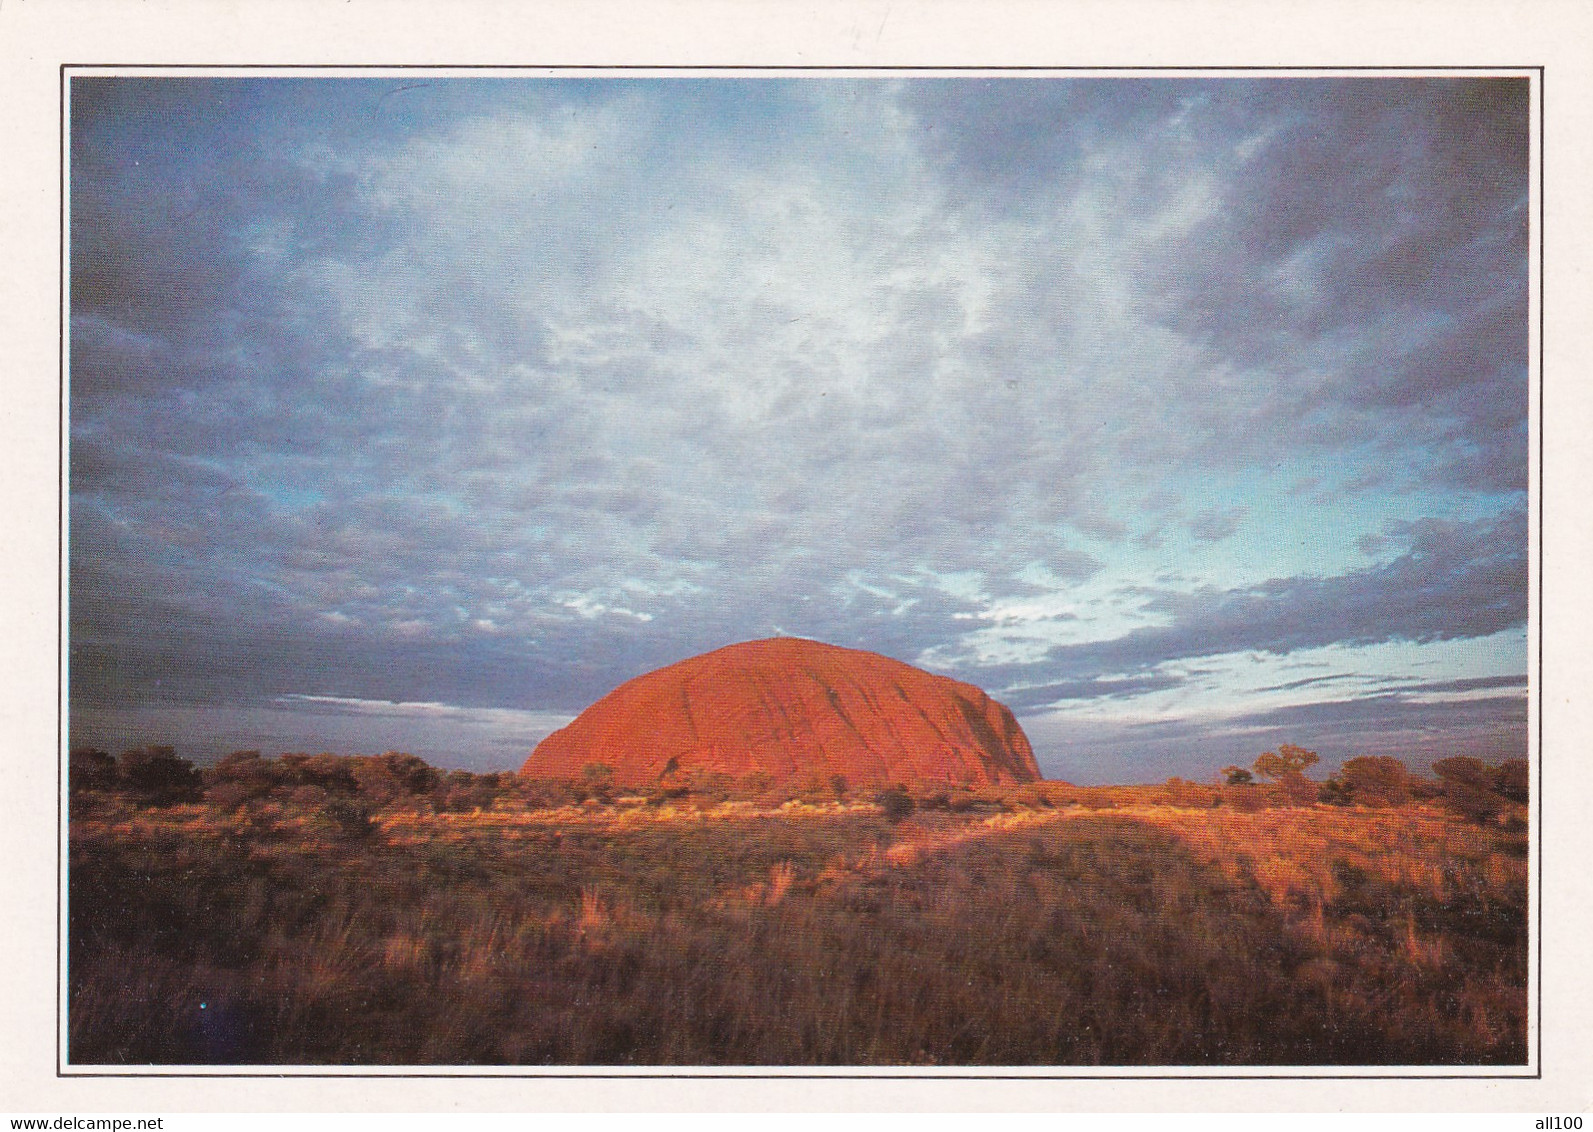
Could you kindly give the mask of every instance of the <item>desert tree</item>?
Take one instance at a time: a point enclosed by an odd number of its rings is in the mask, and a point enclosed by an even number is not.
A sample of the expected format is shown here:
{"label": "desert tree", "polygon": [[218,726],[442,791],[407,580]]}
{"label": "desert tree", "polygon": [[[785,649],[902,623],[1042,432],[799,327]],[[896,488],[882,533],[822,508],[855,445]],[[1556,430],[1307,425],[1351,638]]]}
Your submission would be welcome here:
{"label": "desert tree", "polygon": [[206,801],[223,810],[233,810],[253,800],[266,797],[286,781],[285,773],[276,760],[264,759],[259,750],[239,750],[231,753],[203,771]]}
{"label": "desert tree", "polygon": [[1324,798],[1324,800],[1351,801],[1375,806],[1386,805],[1399,805],[1409,801],[1411,792],[1411,775],[1403,762],[1391,756],[1358,756],[1345,761],[1337,777],[1329,781],[1329,786],[1335,787],[1342,798]]}
{"label": "desert tree", "polygon": [[118,775],[123,785],[149,805],[167,805],[198,800],[203,783],[201,776],[190,761],[178,757],[171,746],[148,746],[124,751],[117,761]]}
{"label": "desert tree", "polygon": [[1306,778],[1305,770],[1320,761],[1318,753],[1290,743],[1282,743],[1276,751],[1268,751],[1259,756],[1252,765],[1255,772],[1263,777],[1273,781],[1290,803],[1298,804],[1316,801],[1318,787]]}
{"label": "desert tree", "polygon": [[112,790],[119,782],[116,761],[108,752],[90,748],[79,748],[71,751],[69,755],[68,775],[69,791],[74,794],[88,790]]}
{"label": "desert tree", "polygon": [[1455,756],[1439,760],[1433,764],[1433,769],[1442,782],[1442,794],[1445,802],[1458,813],[1480,823],[1486,823],[1501,819],[1509,810],[1512,803],[1520,804],[1526,800],[1527,767],[1523,760],[1510,760],[1496,767],[1490,766],[1477,757]]}
{"label": "desert tree", "polygon": [[1492,789],[1492,774],[1489,767],[1480,759],[1469,756],[1454,756],[1438,760],[1433,765],[1433,771],[1444,783],[1459,783],[1485,789]]}
{"label": "desert tree", "polygon": [[1317,753],[1289,743],[1282,743],[1276,752],[1268,751],[1259,756],[1252,765],[1255,772],[1265,778],[1277,781],[1283,781],[1304,776],[1305,770],[1319,762],[1320,758]]}
{"label": "desert tree", "polygon": [[377,756],[356,756],[350,760],[350,770],[358,785],[359,792],[376,805],[395,803],[407,796],[411,802],[430,795],[442,780],[441,773],[417,756],[406,753],[389,751]]}

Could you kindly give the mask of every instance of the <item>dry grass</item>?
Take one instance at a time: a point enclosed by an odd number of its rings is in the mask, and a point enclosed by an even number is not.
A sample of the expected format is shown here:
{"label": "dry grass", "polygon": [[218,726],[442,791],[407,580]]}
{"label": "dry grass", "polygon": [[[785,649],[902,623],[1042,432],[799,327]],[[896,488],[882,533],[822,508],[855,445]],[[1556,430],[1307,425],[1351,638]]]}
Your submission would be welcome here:
{"label": "dry grass", "polygon": [[464,814],[391,809],[365,827],[269,799],[225,811],[201,804],[143,810],[107,796],[77,809],[71,825],[70,1051],[74,1063],[1239,1065],[1244,1064],[1501,1064],[1525,1060],[1526,869],[1523,835],[1419,805],[1380,810],[1316,806],[1245,811],[1146,789],[1046,787],[928,800],[897,824],[869,801],[632,797],[540,808],[516,801]]}

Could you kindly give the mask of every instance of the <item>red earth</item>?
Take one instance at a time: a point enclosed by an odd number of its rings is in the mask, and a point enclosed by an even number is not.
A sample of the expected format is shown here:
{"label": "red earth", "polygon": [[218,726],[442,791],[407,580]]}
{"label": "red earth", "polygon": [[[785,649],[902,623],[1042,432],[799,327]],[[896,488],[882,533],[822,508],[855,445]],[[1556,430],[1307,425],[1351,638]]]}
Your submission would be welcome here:
{"label": "red earth", "polygon": [[608,765],[617,784],[643,785],[677,772],[714,771],[736,776],[762,771],[776,778],[843,775],[849,784],[897,782],[1005,783],[1034,781],[1040,777],[1030,744],[1010,711],[977,688],[873,653],[784,636],[736,644],[659,669],[623,684],[538,745],[520,772],[532,777],[577,778],[592,764]]}

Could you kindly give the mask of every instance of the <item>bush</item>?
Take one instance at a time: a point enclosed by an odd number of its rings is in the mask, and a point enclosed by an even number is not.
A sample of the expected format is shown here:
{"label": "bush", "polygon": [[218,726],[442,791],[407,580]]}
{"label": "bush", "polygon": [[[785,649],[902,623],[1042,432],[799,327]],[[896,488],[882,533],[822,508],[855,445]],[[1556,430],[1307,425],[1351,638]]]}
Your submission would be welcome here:
{"label": "bush", "polygon": [[441,777],[439,772],[417,756],[398,752],[386,752],[376,758],[386,773],[412,794],[428,793],[435,788]]}
{"label": "bush", "polygon": [[1218,788],[1199,784],[1175,776],[1168,779],[1164,787],[1168,804],[1178,807],[1189,808],[1205,808],[1211,806],[1214,798],[1218,795]]}
{"label": "bush", "polygon": [[1458,783],[1486,790],[1491,790],[1493,777],[1486,764],[1479,759],[1467,756],[1456,756],[1439,760],[1433,764],[1433,770],[1444,783]]}
{"label": "bush", "polygon": [[1456,812],[1473,821],[1484,824],[1494,821],[1503,813],[1507,805],[1506,800],[1489,789],[1459,780],[1449,780],[1444,783],[1443,799]]}
{"label": "bush", "polygon": [[284,754],[279,761],[281,775],[297,785],[317,787],[329,793],[352,794],[358,792],[359,786],[350,760],[329,753],[313,754]]}
{"label": "bush", "polygon": [[1072,784],[1064,782],[1043,782],[1037,787],[1042,791],[1053,807],[1073,806],[1078,804],[1078,791]]}
{"label": "bush", "polygon": [[1432,767],[1442,781],[1442,795],[1446,803],[1457,812],[1474,821],[1485,824],[1495,821],[1505,814],[1512,804],[1524,804],[1528,799],[1528,768],[1524,760],[1514,759],[1493,767],[1474,757],[1458,756],[1440,760]]}
{"label": "bush", "polygon": [[202,772],[207,802],[225,810],[234,810],[256,799],[265,797],[284,780],[281,770],[276,761],[263,759],[258,749],[233,752]]}
{"label": "bush", "polygon": [[1528,803],[1529,787],[1529,768],[1525,759],[1511,759],[1503,762],[1494,770],[1493,783],[1495,792],[1511,801],[1523,804]]}
{"label": "bush", "polygon": [[467,771],[457,770],[449,773],[436,792],[435,797],[439,810],[454,812],[467,812],[490,809],[507,788],[498,774],[477,775]]}
{"label": "bush", "polygon": [[1031,785],[1024,788],[1016,794],[1017,800],[1033,809],[1054,809],[1054,804],[1049,794],[1042,788],[1037,785]]}
{"label": "bush", "polygon": [[1231,787],[1226,789],[1223,796],[1224,803],[1242,813],[1254,813],[1270,807],[1271,800],[1266,792],[1253,785]]}
{"label": "bush", "polygon": [[[1306,805],[1316,801],[1319,791],[1318,786],[1305,777],[1304,770],[1320,761],[1317,753],[1292,744],[1284,743],[1275,752],[1269,751],[1258,757],[1252,765],[1256,774],[1274,782],[1276,800],[1283,805]],[[1228,768],[1231,782],[1235,777],[1231,772],[1238,768]]]}
{"label": "bush", "polygon": [[883,808],[886,818],[893,823],[899,822],[912,814],[916,807],[914,800],[904,787],[896,784],[876,794],[875,802]]}
{"label": "bush", "polygon": [[333,797],[321,810],[321,816],[329,822],[335,831],[345,837],[356,840],[363,840],[374,834],[376,827],[368,810],[358,802],[344,797]]}
{"label": "bush", "polygon": [[398,752],[387,752],[377,756],[356,756],[346,761],[360,793],[370,804],[377,806],[392,804],[406,798],[413,801],[432,792],[441,780],[439,772],[416,756]]}
{"label": "bush", "polygon": [[1347,806],[1353,802],[1353,795],[1351,791],[1343,781],[1337,778],[1329,778],[1321,787],[1318,793],[1318,801],[1324,804]]}
{"label": "bush", "polygon": [[310,784],[302,784],[291,788],[288,794],[288,801],[294,806],[304,810],[310,810],[321,805],[327,801],[329,796],[327,791],[318,786]]}
{"label": "bush", "polygon": [[1410,800],[1410,774],[1404,764],[1396,758],[1385,756],[1361,756],[1347,760],[1341,770],[1340,776],[1345,792],[1356,802],[1373,806],[1398,806]]}
{"label": "bush", "polygon": [[689,782],[691,793],[708,802],[722,802],[728,800],[735,785],[735,780],[729,775],[720,771],[695,769],[690,772]]}
{"label": "bush", "polygon": [[[777,779],[767,771],[755,770],[747,773],[734,780],[728,789],[728,796],[733,799],[746,801],[760,799],[776,791]],[[804,792],[811,798],[816,797],[824,788],[816,781],[808,781]],[[785,784],[790,796],[794,796],[800,791],[796,783],[789,782]]]}
{"label": "bush", "polygon": [[1275,785],[1275,790],[1280,793],[1285,804],[1294,806],[1309,805],[1317,800],[1319,785],[1300,774],[1290,774],[1280,779]]}
{"label": "bush", "polygon": [[530,809],[555,809],[579,801],[571,783],[559,780],[511,776],[503,785],[504,792]]}
{"label": "bush", "polygon": [[148,805],[169,805],[199,800],[203,783],[201,775],[188,760],[178,758],[171,747],[152,746],[125,751],[119,758],[117,768],[121,783]]}
{"label": "bush", "polygon": [[224,812],[235,811],[261,795],[253,793],[245,784],[227,781],[220,781],[207,785],[204,790],[204,799],[206,803]]}
{"label": "bush", "polygon": [[119,782],[116,760],[106,752],[94,749],[79,749],[70,751],[68,777],[69,791],[74,794],[87,790],[109,790],[115,788]]}

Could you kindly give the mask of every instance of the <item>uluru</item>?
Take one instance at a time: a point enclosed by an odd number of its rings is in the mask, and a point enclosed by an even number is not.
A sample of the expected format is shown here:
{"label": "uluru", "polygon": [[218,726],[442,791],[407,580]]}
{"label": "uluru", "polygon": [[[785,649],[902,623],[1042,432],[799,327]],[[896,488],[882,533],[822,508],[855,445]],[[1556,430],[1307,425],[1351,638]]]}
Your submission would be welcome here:
{"label": "uluru", "polygon": [[737,776],[762,771],[780,780],[812,774],[844,776],[849,783],[934,782],[989,784],[1035,781],[1040,775],[1029,742],[1010,710],[976,687],[873,653],[792,636],[738,643],[661,668],[623,684],[537,745],[520,772],[531,777],[576,778],[593,763],[609,766],[616,784],[643,785],[676,773],[711,770]]}

